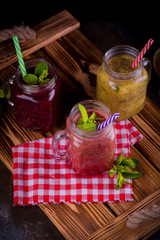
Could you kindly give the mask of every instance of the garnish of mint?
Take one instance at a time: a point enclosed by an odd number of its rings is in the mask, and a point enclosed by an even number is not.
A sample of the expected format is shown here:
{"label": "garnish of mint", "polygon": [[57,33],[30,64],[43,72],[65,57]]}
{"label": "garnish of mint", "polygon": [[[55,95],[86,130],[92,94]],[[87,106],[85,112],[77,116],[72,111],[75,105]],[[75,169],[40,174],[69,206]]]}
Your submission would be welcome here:
{"label": "garnish of mint", "polygon": [[7,90],[6,88],[7,91],[4,91],[4,87],[1,86],[1,82],[0,84],[0,117],[4,116],[3,115],[5,103],[5,98],[8,99],[10,99],[11,95],[11,92],[9,86]]}
{"label": "garnish of mint", "polygon": [[135,158],[129,157],[124,157],[124,151],[117,157],[116,161],[116,165],[113,165],[113,168],[108,172],[110,177],[113,177],[116,172],[117,174],[117,181],[116,190],[120,190],[123,185],[123,183],[130,184],[126,179],[131,179],[138,178],[142,176],[142,173],[140,172],[136,172],[129,169],[134,169],[135,167],[139,165],[140,161]]}
{"label": "garnish of mint", "polygon": [[90,117],[89,118],[87,112],[85,108],[82,104],[79,104],[79,109],[81,113],[81,117],[79,119],[77,123],[77,127],[81,129],[82,130],[90,132],[98,130],[97,129],[97,120],[98,120],[100,119],[96,118],[96,116],[95,112],[92,113]]}
{"label": "garnish of mint", "polygon": [[28,73],[30,74],[26,74],[23,78],[23,80],[27,85],[31,86],[38,85],[43,85],[50,81],[50,78],[48,78],[48,66],[46,62],[40,62],[36,67],[34,71],[34,74]]}

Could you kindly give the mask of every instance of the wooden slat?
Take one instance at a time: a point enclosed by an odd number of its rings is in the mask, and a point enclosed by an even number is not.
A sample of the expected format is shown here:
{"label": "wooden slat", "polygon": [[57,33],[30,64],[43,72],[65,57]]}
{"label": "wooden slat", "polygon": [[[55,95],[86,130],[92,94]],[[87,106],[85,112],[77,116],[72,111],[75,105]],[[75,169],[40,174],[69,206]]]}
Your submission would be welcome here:
{"label": "wooden slat", "polygon": [[142,209],[149,208],[155,204],[159,206],[160,206],[160,189],[157,190],[157,191],[145,198],[141,201],[122,214],[111,222],[112,223],[107,224],[103,227],[85,239],[86,240],[106,240],[104,239],[110,240],[114,239],[115,240],[120,240],[118,239],[125,240],[132,240],[139,239],[143,236],[147,234],[154,229],[157,229],[160,225],[160,219],[157,220],[144,223],[139,228],[132,230],[126,227],[126,221],[133,213],[137,212]]}
{"label": "wooden slat", "polygon": [[1,128],[0,129],[0,158],[10,171],[13,173],[13,166],[12,151],[11,147],[22,143],[31,141],[42,138],[45,136],[37,132],[34,133],[28,130],[22,128],[18,126],[18,125],[15,121],[14,111],[12,107],[10,106],[8,106],[5,111],[4,116],[0,121]]}
{"label": "wooden slat", "polygon": [[160,128],[160,110],[159,106],[155,105],[157,104],[154,104],[152,100],[147,97],[146,99],[145,108],[139,113],[138,114],[139,117],[143,119],[146,123],[148,125],[158,134],[159,134]]}
{"label": "wooden slat", "polygon": [[102,61],[103,55],[79,30],[76,30],[62,39],[58,39],[58,40],[44,47],[44,51],[55,61],[67,77],[75,84],[80,88],[85,91],[88,96],[95,98],[96,76],[97,69],[99,65],[100,65]]}
{"label": "wooden slat", "polygon": [[[28,40],[23,43],[20,44],[21,46],[22,53],[23,57],[24,57],[32,53],[53,41],[71,32],[80,26],[80,23],[67,11],[65,10],[39,24],[34,27],[35,32],[36,31],[37,35],[36,39],[32,40]],[[6,44],[2,43],[0,45],[0,54],[1,52],[0,59],[0,70],[13,63],[18,60],[17,59],[16,54],[13,43],[11,40],[10,42]]]}
{"label": "wooden slat", "polygon": [[156,190],[160,188],[160,172],[154,168],[154,166],[137,150],[135,146],[132,146],[131,149],[131,155],[140,160],[140,164],[137,166],[136,170],[141,172],[142,173],[142,177],[138,179],[134,179],[133,181],[134,183],[133,187],[134,197],[136,200],[137,201],[141,201],[142,199],[156,191]]}
{"label": "wooden slat", "polygon": [[[152,119],[147,118],[147,123],[146,121],[143,114],[141,113],[141,116],[143,116],[143,118],[139,115],[135,115],[130,119],[131,121],[138,130],[142,133],[143,137],[143,139],[139,142],[137,143],[137,147],[148,159],[150,161],[160,170],[160,160],[159,162],[160,154],[160,136],[158,132],[160,132],[159,122],[158,124],[157,122],[157,129],[155,132],[154,129],[155,127],[152,124]],[[147,110],[144,110],[147,109],[147,104],[144,109],[143,113]],[[157,118],[155,119],[160,119],[160,116]]]}
{"label": "wooden slat", "polygon": [[66,239],[71,240],[85,239],[88,236],[93,233],[101,227],[113,220],[116,217],[104,206],[105,205],[100,203],[94,204],[88,204],[90,203],[82,204],[76,204],[69,203],[65,204],[55,204],[45,205],[41,204],[40,207],[48,217],[55,225],[64,236]]}

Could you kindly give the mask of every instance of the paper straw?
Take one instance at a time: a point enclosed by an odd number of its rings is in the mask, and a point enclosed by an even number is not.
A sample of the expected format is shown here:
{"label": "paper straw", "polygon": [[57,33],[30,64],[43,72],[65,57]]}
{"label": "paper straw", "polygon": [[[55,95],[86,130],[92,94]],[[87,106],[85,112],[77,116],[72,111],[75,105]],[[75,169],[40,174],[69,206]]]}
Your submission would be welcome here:
{"label": "paper straw", "polygon": [[132,64],[131,67],[134,68],[136,67],[143,57],[144,55],[153,43],[155,41],[153,39],[149,39],[145,46],[144,47],[135,60]]}
{"label": "paper straw", "polygon": [[97,130],[100,130],[105,127],[109,124],[117,119],[120,115],[119,113],[116,113],[109,118],[100,124],[98,125]]}
{"label": "paper straw", "polygon": [[20,46],[17,35],[14,35],[13,38],[13,40],[17,56],[19,64],[21,71],[23,77],[27,74],[25,66],[22,55]]}

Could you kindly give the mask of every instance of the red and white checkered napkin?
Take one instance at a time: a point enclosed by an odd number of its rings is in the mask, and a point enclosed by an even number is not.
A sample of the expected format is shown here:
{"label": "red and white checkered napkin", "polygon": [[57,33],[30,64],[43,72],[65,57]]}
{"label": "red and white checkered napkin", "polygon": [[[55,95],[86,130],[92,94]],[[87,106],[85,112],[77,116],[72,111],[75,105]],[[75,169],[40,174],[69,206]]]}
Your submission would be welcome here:
{"label": "red and white checkered napkin", "polygon": [[[82,176],[75,174],[69,165],[63,160],[54,160],[51,151],[51,137],[47,137],[42,139],[19,145],[13,147],[13,173],[14,195],[14,205],[32,205],[42,203],[52,203],[71,202],[75,203],[95,202],[132,201],[132,180],[130,185],[125,184],[120,190],[115,190],[116,182],[116,175],[112,178],[110,178],[107,172],[98,175],[88,176]],[[130,155],[130,146],[139,141],[142,137],[138,130],[127,120],[119,122],[115,122],[116,145],[115,158],[124,150],[125,157]],[[64,140],[59,147],[63,150],[67,146]]]}

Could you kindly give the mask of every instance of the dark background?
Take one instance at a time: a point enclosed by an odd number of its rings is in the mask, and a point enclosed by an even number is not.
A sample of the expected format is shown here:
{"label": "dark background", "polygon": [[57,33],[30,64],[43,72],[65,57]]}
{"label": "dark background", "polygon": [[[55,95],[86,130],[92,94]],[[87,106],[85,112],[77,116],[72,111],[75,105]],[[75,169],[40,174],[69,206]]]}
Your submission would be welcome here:
{"label": "dark background", "polygon": [[[10,28],[14,25],[19,25],[23,22],[31,27],[65,9],[66,9],[76,18],[80,21],[81,25],[80,30],[104,53],[108,50],[105,45],[112,47],[113,45],[110,35],[116,36],[116,40],[117,44],[128,44],[141,50],[150,37],[154,39],[154,43],[146,55],[152,62],[155,51],[160,47],[160,28],[159,3],[155,4],[153,1],[145,3],[141,2],[125,2],[123,5],[122,1],[115,1],[111,2],[107,1],[99,1],[95,2],[91,1],[69,1],[63,2],[43,0],[39,1],[30,1],[14,1],[10,2],[6,1],[1,2],[0,9],[0,29]],[[0,240],[41,240],[48,239],[65,240],[56,228],[39,208],[40,207],[12,207],[13,197],[12,175],[0,160]],[[148,89],[148,94],[153,101],[157,104],[159,104],[159,98],[158,91],[160,88],[160,78],[153,69],[150,83]],[[160,232],[158,232],[148,239],[152,240],[156,240],[160,239]],[[123,38],[125,42],[121,42]]]}
{"label": "dark background", "polygon": [[[117,40],[117,44],[127,44],[136,48],[140,51],[147,42],[149,38],[154,38],[154,43],[146,55],[153,63],[153,57],[157,49],[160,48],[160,14],[158,1],[153,1],[148,2],[140,1],[106,1],[75,1],[51,1],[47,0],[35,1],[12,1],[2,0],[0,7],[0,30],[7,28],[11,28],[15,25],[19,25],[23,22],[25,25],[29,25],[31,27],[65,9],[67,9],[81,24],[80,30],[104,53],[107,52],[106,45],[111,47],[114,46],[110,39],[110,34],[116,36]],[[160,85],[160,77],[155,72],[153,67],[152,72],[152,80],[149,85],[148,90],[148,94],[151,99],[155,101],[155,103],[159,105]],[[122,40],[124,37],[124,43]]]}

